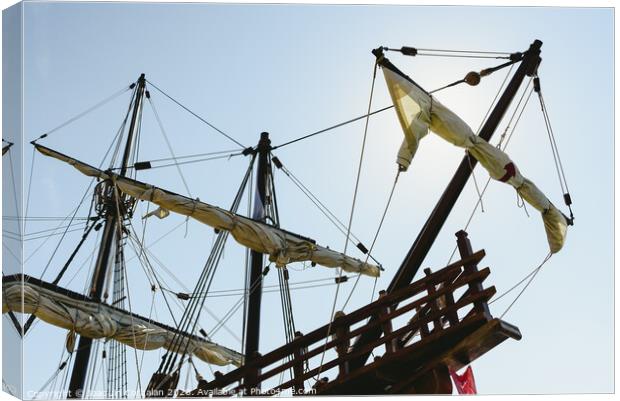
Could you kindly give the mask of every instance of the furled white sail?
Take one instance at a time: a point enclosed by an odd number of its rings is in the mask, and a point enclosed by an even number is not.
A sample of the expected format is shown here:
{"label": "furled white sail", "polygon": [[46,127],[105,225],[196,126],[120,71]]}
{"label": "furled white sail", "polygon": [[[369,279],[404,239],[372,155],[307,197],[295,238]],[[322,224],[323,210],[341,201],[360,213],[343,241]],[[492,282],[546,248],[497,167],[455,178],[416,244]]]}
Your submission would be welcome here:
{"label": "furled white sail", "polygon": [[397,155],[397,162],[402,170],[407,170],[418,148],[420,140],[427,135],[429,129],[450,143],[468,150],[489,173],[493,179],[508,183],[514,187],[522,198],[541,212],[551,253],[558,252],[564,244],[567,228],[566,218],[531,181],[523,177],[507,154],[476,135],[464,121],[420,87],[388,68],[382,68],[405,138]]}
{"label": "furled white sail", "polygon": [[[32,314],[49,324],[69,330],[67,347],[72,351],[73,347],[72,339],[75,333],[94,339],[104,338],[111,339],[141,350],[153,350],[163,347],[173,352],[176,329],[153,322],[145,318],[103,303],[97,302],[78,294],[27,276],[17,275],[10,280],[3,278],[3,295],[2,313],[14,312]],[[206,362],[222,366],[230,364],[240,367],[243,363],[243,356],[239,353],[196,336],[184,333],[182,346],[177,348],[183,352],[187,348],[187,352]]]}
{"label": "furled white sail", "polygon": [[291,262],[310,261],[326,267],[341,267],[344,271],[363,274],[374,277],[378,277],[380,273],[379,267],[348,256],[344,254],[315,244],[309,240],[277,228],[230,212],[215,206],[196,200],[144,183],[108,172],[103,171],[41,145],[35,145],[37,150],[43,154],[68,163],[84,174],[88,176],[111,180],[119,190],[137,199],[151,202],[163,209],[194,218],[198,221],[215,228],[229,231],[237,242],[253,250],[270,255],[268,259],[281,268]]}

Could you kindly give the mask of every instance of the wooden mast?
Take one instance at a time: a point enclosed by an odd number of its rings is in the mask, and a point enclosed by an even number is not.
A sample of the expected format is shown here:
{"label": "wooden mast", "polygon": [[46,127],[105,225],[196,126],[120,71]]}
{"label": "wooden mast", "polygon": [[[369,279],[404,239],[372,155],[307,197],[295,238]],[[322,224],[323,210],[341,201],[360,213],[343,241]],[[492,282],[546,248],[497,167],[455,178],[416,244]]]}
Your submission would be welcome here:
{"label": "wooden mast", "polygon": [[[261,314],[262,284],[264,261],[264,256],[262,253],[252,250],[251,253],[249,281],[246,284],[246,292],[249,293],[248,298],[248,302],[244,350],[246,364],[259,356],[260,320]],[[254,199],[253,212],[253,218],[258,221],[265,222],[266,216],[266,191],[268,183],[268,175],[270,174],[268,158],[271,150],[271,143],[268,132],[262,132],[256,150],[258,157],[256,184],[256,194]],[[256,383],[255,377],[246,377],[246,383]],[[246,391],[251,392],[252,389],[246,387]]]}
{"label": "wooden mast", "polygon": [[[422,228],[413,244],[387,289],[387,293],[391,293],[410,284],[423,262],[466,184],[477,162],[476,159],[466,154],[444,192]],[[535,40],[523,55],[520,65],[480,131],[479,135],[483,140],[489,141],[497,128],[526,76],[534,74],[540,62],[540,49],[543,43],[539,40]],[[383,49],[372,50],[380,65],[393,71],[415,84],[412,80],[401,72],[387,59],[383,55]],[[381,336],[381,330],[378,328],[364,333],[353,346],[354,350],[358,349]],[[366,353],[351,361],[351,369],[359,368],[364,365],[370,353]]]}
{"label": "wooden mast", "polygon": [[[88,296],[100,301],[103,291],[106,274],[109,264],[112,247],[115,235],[118,231],[118,217],[115,196],[112,194],[111,202],[107,203],[105,209],[106,216],[104,230],[94,272],[91,281],[90,290]],[[92,339],[84,336],[80,336],[68,391],[67,398],[82,398],[91,353]],[[145,90],[145,75],[141,74],[138,80],[129,131],[121,165],[120,176],[125,176],[131,152],[133,141],[138,123],[140,110]]]}

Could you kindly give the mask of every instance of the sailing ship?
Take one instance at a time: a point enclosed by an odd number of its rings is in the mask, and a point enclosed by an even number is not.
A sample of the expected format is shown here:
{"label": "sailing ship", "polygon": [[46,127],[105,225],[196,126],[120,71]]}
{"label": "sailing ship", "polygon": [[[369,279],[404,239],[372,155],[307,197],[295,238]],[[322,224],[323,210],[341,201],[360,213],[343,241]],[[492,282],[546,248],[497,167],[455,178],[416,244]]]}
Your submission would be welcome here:
{"label": "sailing ship", "polygon": [[[565,216],[532,181],[523,176],[501,146],[488,143],[528,76],[540,100],[547,120],[538,74],[542,41],[536,40],[524,51],[492,56],[502,62],[430,92],[399,69],[385,56],[390,52],[416,57],[425,50],[412,47],[374,49],[375,71],[382,70],[393,105],[371,112],[347,122],[369,119],[373,114],[394,108],[405,137],[397,156],[397,176],[408,171],[412,160],[429,131],[467,152],[397,271],[386,289],[379,292],[377,299],[350,312],[332,310],[332,319],[323,326],[304,334],[295,329],[288,269],[296,263],[335,269],[334,285],[341,285],[352,274],[359,280],[377,277],[387,271],[372,255],[377,235],[370,246],[354,240],[349,225],[341,223],[347,238],[364,257],[357,258],[321,244],[321,240],[290,231],[280,225],[274,171],[289,172],[274,150],[326,130],[274,147],[268,132],[263,132],[255,146],[244,147],[234,155],[247,158],[248,166],[230,208],[221,207],[138,180],[138,172],[152,168],[155,162],[136,159],[143,105],[150,100],[152,87],[169,97],[143,74],[124,91],[131,91],[130,105],[112,146],[116,150],[108,169],[100,168],[42,144],[49,132],[30,142],[38,154],[64,163],[96,182],[82,238],[51,280],[25,274],[3,275],[3,311],[23,337],[37,320],[66,331],[66,351],[69,356],[57,369],[71,376],[62,394],[69,398],[88,398],[100,339],[106,342],[101,358],[106,360],[108,373],[104,397],[125,397],[128,389],[126,349],[163,350],[160,365],[151,367],[151,378],[139,396],[156,397],[200,397],[218,395],[278,395],[431,394],[453,392],[451,375],[508,339],[521,339],[519,328],[492,315],[487,304],[497,290],[483,285],[491,270],[477,268],[486,251],[475,251],[464,229],[456,234],[460,260],[434,270],[424,268],[424,277],[413,280],[478,162],[487,170],[491,178],[513,186],[521,199],[540,212],[551,254],[559,252],[564,245],[568,226],[573,224],[573,215]],[[172,292],[159,283],[157,274],[152,270],[153,291],[184,301],[184,312],[169,325],[131,311],[126,275],[126,244],[135,238],[132,219],[164,219],[174,213],[214,228],[216,236],[203,269],[191,292]],[[247,276],[243,293],[243,349],[235,350],[213,342],[198,323],[229,237],[248,250]],[[496,71],[516,67],[478,133],[436,98],[435,92],[461,84],[476,85]],[[260,352],[262,282],[272,266],[277,270],[287,343],[264,354]],[[63,279],[90,233],[101,231],[101,238],[87,291],[81,294],[63,287]],[[251,216],[240,212],[242,197],[251,190],[254,196]],[[195,388],[180,388],[181,371],[195,372]],[[198,360],[210,365],[234,367],[228,372],[212,371],[211,376],[197,367]],[[143,216],[136,212],[139,201],[155,207]],[[143,243],[137,243],[139,257],[148,258]],[[570,211],[571,200],[566,186],[564,201]],[[15,314],[28,315],[23,325]],[[11,152],[8,142],[2,153]],[[239,143],[204,120],[232,141]]]}

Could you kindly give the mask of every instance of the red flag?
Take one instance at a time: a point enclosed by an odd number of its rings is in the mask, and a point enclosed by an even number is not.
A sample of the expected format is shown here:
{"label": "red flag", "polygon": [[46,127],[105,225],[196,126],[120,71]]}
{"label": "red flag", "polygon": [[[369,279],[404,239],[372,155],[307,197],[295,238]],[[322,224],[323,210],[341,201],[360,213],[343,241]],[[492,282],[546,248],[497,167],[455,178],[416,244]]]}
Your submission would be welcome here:
{"label": "red flag", "polygon": [[460,375],[450,369],[450,374],[453,381],[457,390],[459,395],[468,394],[477,394],[476,385],[471,366],[468,366],[464,373]]}

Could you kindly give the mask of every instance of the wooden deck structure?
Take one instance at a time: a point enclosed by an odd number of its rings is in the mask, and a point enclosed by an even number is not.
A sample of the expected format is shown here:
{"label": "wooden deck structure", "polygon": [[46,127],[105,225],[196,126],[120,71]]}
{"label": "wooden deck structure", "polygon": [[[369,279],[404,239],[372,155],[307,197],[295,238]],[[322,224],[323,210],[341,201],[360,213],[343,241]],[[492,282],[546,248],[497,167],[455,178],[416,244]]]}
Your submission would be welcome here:
{"label": "wooden deck structure", "polygon": [[[466,235],[459,245],[463,259],[434,272],[425,268],[425,276],[406,287],[389,294],[382,292],[377,300],[348,314],[339,311],[332,322],[305,335],[298,333],[293,341],[266,354],[255,358],[247,364],[227,374],[216,373],[212,381],[201,380],[197,389],[178,395],[193,397],[242,394],[253,395],[273,395],[288,391],[295,395],[446,394],[453,392],[448,369],[457,370],[470,363],[507,339],[521,339],[519,328],[491,316],[487,303],[495,293],[495,287],[484,288],[483,283],[490,273],[489,268],[478,269],[478,264],[486,254],[483,250],[473,253]],[[350,346],[357,336],[379,325],[382,331],[380,338],[355,350]],[[352,370],[349,366],[350,360],[370,351],[376,356],[360,368]]]}

